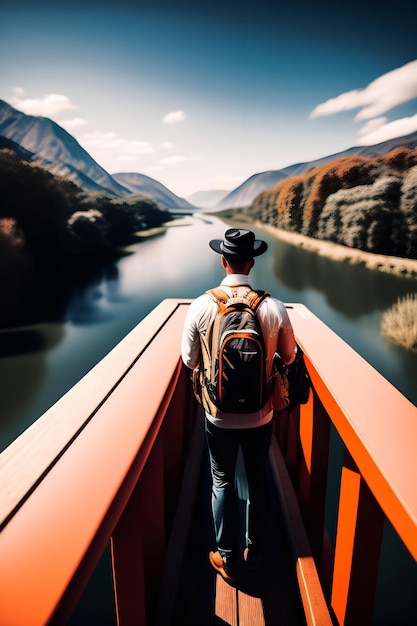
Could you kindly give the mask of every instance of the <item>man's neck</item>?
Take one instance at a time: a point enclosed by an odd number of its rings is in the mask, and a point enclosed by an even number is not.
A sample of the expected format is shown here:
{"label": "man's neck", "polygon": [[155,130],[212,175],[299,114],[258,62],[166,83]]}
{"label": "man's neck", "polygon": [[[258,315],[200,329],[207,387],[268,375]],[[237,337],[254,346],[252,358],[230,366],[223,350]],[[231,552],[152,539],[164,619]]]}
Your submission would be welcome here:
{"label": "man's neck", "polygon": [[222,284],[224,284],[230,286],[234,286],[244,284],[249,284],[249,279],[247,274],[229,273],[231,274],[227,274],[225,278],[223,279]]}

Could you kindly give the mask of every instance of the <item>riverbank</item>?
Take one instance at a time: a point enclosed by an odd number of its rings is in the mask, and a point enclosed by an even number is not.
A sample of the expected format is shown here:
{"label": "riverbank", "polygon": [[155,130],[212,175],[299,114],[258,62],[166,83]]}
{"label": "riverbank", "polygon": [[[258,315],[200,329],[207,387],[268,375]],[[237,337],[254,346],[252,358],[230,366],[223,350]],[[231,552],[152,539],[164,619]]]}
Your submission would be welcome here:
{"label": "riverbank", "polygon": [[[417,278],[417,260],[385,255],[371,253],[330,242],[316,239],[305,236],[298,233],[288,231],[274,227],[259,220],[252,220],[245,216],[236,214],[238,221],[246,221],[255,226],[266,231],[275,237],[290,244],[309,250],[335,261],[362,265],[371,270],[378,271],[416,280]],[[218,216],[228,222],[232,222],[230,215],[221,215],[219,212]]]}
{"label": "riverbank", "polygon": [[338,244],[311,238],[295,233],[276,228],[256,220],[256,226],[264,229],[276,237],[291,244],[313,251],[320,255],[335,261],[342,261],[354,264],[361,264],[370,269],[393,274],[404,277],[415,279],[417,278],[417,260],[403,258],[378,254],[370,253]]}

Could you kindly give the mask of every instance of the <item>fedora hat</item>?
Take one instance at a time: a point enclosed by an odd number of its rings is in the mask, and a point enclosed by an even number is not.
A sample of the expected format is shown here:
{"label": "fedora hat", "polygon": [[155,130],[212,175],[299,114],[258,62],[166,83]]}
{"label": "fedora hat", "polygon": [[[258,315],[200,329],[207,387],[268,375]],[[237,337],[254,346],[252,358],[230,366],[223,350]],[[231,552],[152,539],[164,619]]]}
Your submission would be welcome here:
{"label": "fedora hat", "polygon": [[258,256],[262,254],[266,251],[268,246],[265,241],[255,239],[255,235],[251,230],[233,228],[226,231],[224,240],[216,239],[210,241],[209,244],[214,251],[220,254],[228,256],[236,256],[244,258],[250,258]]}

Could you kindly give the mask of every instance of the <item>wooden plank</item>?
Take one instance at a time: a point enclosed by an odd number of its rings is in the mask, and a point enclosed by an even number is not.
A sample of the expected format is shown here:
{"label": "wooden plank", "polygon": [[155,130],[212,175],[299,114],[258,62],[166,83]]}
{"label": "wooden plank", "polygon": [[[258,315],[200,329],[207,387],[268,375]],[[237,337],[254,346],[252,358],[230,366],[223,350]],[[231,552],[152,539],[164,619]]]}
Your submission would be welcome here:
{"label": "wooden plank", "polygon": [[196,421],[184,471],[184,476],[177,508],[177,512],[166,553],[164,572],[161,582],[159,599],[154,626],[172,626],[176,605],[183,567],[188,538],[191,530],[199,484],[202,455],[205,443],[204,432],[204,420],[202,415],[198,415]]}
{"label": "wooden plank", "polygon": [[326,602],[303,523],[296,496],[283,458],[276,439],[274,437],[271,444],[270,457],[274,478],[286,523],[287,531],[296,566],[296,572],[305,614],[307,625],[312,626],[331,626],[332,622],[329,610]]}
{"label": "wooden plank", "polygon": [[237,602],[238,606],[237,610],[238,612],[238,622],[239,626],[265,626],[265,623],[262,600],[258,597],[249,595],[239,590]]}
{"label": "wooden plank", "polygon": [[222,620],[227,624],[231,626],[239,626],[237,607],[237,589],[228,584],[218,573],[216,576],[216,586],[215,609],[215,616]]}

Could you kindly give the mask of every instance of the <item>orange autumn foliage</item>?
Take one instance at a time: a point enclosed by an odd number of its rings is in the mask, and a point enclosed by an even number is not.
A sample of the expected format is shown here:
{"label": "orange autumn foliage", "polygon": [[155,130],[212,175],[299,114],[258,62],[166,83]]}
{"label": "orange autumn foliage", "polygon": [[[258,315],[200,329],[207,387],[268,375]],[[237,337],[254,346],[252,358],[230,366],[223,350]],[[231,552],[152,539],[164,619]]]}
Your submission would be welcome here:
{"label": "orange autumn foliage", "polygon": [[[374,157],[353,156],[343,157],[313,168],[305,174],[291,177],[279,182],[274,188],[262,194],[263,215],[268,216],[269,222],[283,229],[299,232],[312,237],[320,237],[318,226],[322,212],[328,198],[341,190],[348,190],[367,185],[372,193],[372,185],[384,177],[398,177],[400,181],[404,179],[409,171],[417,164],[417,149],[397,148],[391,152]],[[410,208],[410,200],[406,209],[401,208],[401,194],[395,207],[392,202],[384,206],[385,212],[407,210],[407,222],[414,231],[417,223],[417,209]],[[378,197],[374,201],[378,203],[384,202],[385,198]],[[255,198],[252,207],[256,210],[258,198]],[[410,189],[406,191],[410,198]]]}

